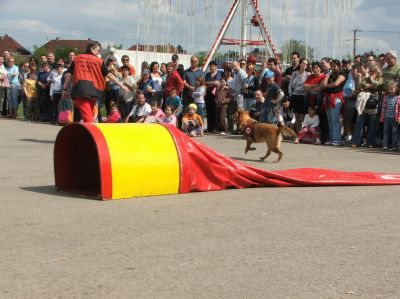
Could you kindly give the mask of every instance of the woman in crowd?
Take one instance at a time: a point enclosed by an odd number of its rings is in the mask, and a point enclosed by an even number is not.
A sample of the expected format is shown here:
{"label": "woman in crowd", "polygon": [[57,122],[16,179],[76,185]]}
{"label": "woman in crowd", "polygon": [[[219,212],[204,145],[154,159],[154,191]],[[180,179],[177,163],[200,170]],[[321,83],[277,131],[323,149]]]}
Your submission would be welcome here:
{"label": "woman in crowd", "polygon": [[310,76],[306,80],[304,83],[304,88],[306,92],[306,107],[313,106],[317,106],[317,114],[319,118],[320,122],[319,127],[320,125],[321,137],[324,142],[328,139],[329,132],[328,123],[325,111],[322,104],[323,102],[323,95],[320,84],[325,77],[325,75],[322,70],[322,66],[320,62],[316,61],[312,63],[312,72]]}
{"label": "woman in crowd", "polygon": [[222,74],[217,69],[217,65],[215,61],[211,61],[209,65],[210,71],[205,75],[206,87],[206,94],[205,99],[207,119],[207,129],[209,132],[217,130],[217,120],[216,103],[215,103],[217,91],[220,85],[221,76]]}
{"label": "woman in crowd", "polygon": [[180,76],[178,72],[174,67],[173,63],[170,61],[167,65],[167,76],[164,87],[163,91],[164,95],[164,100],[166,100],[171,94],[172,90],[176,90],[177,95],[181,95],[182,91],[183,91],[184,85],[183,81]]}
{"label": "woman in crowd", "polygon": [[167,64],[165,63],[161,63],[160,68],[160,74],[163,81],[164,84],[167,76]]}
{"label": "woman in crowd", "polygon": [[321,86],[325,92],[324,105],[326,112],[328,120],[329,132],[329,140],[324,144],[336,146],[341,146],[341,130],[340,113],[344,102],[343,95],[343,88],[346,80],[344,74],[341,70],[341,64],[339,60],[333,59],[330,64],[331,72],[321,81]]}
{"label": "woman in crowd", "polygon": [[0,56],[0,117],[2,117],[4,111],[2,111],[3,107],[3,103],[5,96],[6,88],[8,85],[9,84],[8,81],[6,69],[4,65],[4,57],[2,56]]}
{"label": "woman in crowd", "polygon": [[[233,117],[237,109],[237,105],[236,101],[232,99],[228,104],[227,109],[227,118],[228,130],[229,134],[234,132],[234,122]],[[226,80],[228,86],[229,88],[234,79],[233,78],[233,71],[231,66],[230,65],[226,65],[224,69],[224,76]],[[233,90],[230,88],[230,89],[233,94]]]}
{"label": "woman in crowd", "polygon": [[292,107],[296,117],[296,122],[294,127],[296,134],[300,131],[304,117],[307,112],[307,109],[305,100],[305,96],[306,92],[304,88],[304,83],[310,74],[309,69],[309,62],[306,58],[300,59],[299,70],[293,72],[289,83],[288,92],[289,96],[291,100]]}
{"label": "woman in crowd", "polygon": [[380,100],[380,96],[379,92],[383,89],[383,80],[380,68],[375,64],[371,64],[368,69],[369,77],[364,77],[361,82],[360,89],[361,87],[361,92],[357,98],[356,107],[358,113],[356,123],[353,134],[352,143],[352,147],[357,147],[362,145],[364,132],[366,127],[367,134],[366,145],[369,147],[373,147],[376,143],[379,117],[378,114],[378,107]]}
{"label": "woman in crowd", "polygon": [[247,78],[245,79],[244,80],[242,90],[241,92],[243,96],[243,108],[248,111],[251,107],[255,105],[256,101],[254,95],[255,91],[259,89],[260,89],[260,81],[256,76],[256,72],[254,66],[254,64],[248,64],[246,67]]}
{"label": "woman in crowd", "polygon": [[158,62],[155,61],[150,64],[150,72],[151,80],[153,81],[154,93],[153,98],[159,103],[159,107],[162,107],[163,103],[163,86],[162,88],[163,79],[160,73],[159,72],[159,66]]}
{"label": "woman in crowd", "polygon": [[20,82],[18,78],[19,74],[19,68],[14,64],[15,62],[13,57],[12,57],[8,59],[6,70],[10,86],[7,90],[8,112],[8,113],[7,117],[12,118],[16,118],[17,116],[17,112],[19,104],[18,99],[19,98]]}

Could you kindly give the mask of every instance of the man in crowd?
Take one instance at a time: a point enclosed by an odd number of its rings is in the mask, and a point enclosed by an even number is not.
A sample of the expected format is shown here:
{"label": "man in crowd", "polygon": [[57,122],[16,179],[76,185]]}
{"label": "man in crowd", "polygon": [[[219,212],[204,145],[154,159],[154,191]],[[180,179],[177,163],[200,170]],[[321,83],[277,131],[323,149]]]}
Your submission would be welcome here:
{"label": "man in crowd", "polygon": [[197,56],[193,55],[190,59],[191,66],[187,69],[185,71],[184,81],[183,100],[183,106],[186,107],[191,103],[193,102],[192,95],[192,94],[195,90],[196,81],[198,77],[202,77],[204,80],[205,76],[203,70],[198,67],[198,63],[199,61]]}
{"label": "man in crowd", "polygon": [[21,88],[19,96],[20,96],[20,102],[22,102],[23,106],[23,111],[25,117],[26,115],[26,109],[27,105],[26,101],[26,97],[23,86],[24,86],[25,81],[28,77],[29,72],[30,74],[29,63],[27,62],[28,61],[24,62],[21,69],[20,68],[19,78],[20,84],[22,88]]}
{"label": "man in crowd", "polygon": [[[283,76],[278,67],[278,62],[276,58],[271,57],[271,58],[268,59],[268,63],[267,64],[268,70],[272,71],[274,74],[274,80],[276,84],[280,87],[282,87]],[[261,81],[264,78],[260,78]]]}
{"label": "man in crowd", "polygon": [[141,92],[139,92],[137,96],[137,102],[133,107],[131,111],[127,117],[126,116],[125,122],[142,123],[143,123],[147,115],[149,115],[151,111],[151,107],[150,104],[146,103],[145,99],[145,94]]}
{"label": "man in crowd", "polygon": [[179,64],[179,58],[177,54],[173,54],[171,60],[173,64],[174,69],[177,71],[180,76],[183,81],[185,76],[185,71],[183,65],[181,64]]}
{"label": "man in crowd", "polygon": [[236,104],[238,109],[239,108],[243,108],[243,97],[241,93],[241,90],[243,86],[244,81],[248,76],[245,70],[242,69],[237,61],[232,62],[232,68],[234,75],[234,79],[228,82],[229,87],[233,90],[234,96],[234,101]]}
{"label": "man in crowd", "polygon": [[[135,69],[130,63],[130,59],[128,55],[123,55],[121,59],[122,66],[128,66],[129,68],[129,75],[133,77],[137,74],[136,73]],[[120,71],[121,72],[122,72],[121,68]]]}
{"label": "man in crowd", "polygon": [[300,54],[297,52],[292,52],[290,56],[291,56],[291,66],[287,68],[283,74],[283,77],[282,88],[285,94],[287,95],[289,94],[288,89],[290,80],[293,72],[299,70],[300,58]]}
{"label": "man in crowd", "polygon": [[331,59],[327,57],[325,57],[321,59],[321,64],[323,73],[326,75],[330,74],[331,70],[331,68],[330,63]]}
{"label": "man in crowd", "polygon": [[68,68],[69,68],[70,64],[71,65],[75,58],[75,53],[74,51],[70,51],[68,54],[68,59],[66,61],[65,67]]}
{"label": "man in crowd", "polygon": [[119,86],[124,92],[128,92],[130,90],[119,81],[107,68],[103,60],[96,56],[100,54],[101,44],[98,42],[92,42],[87,45],[85,53],[76,56],[74,61],[69,68],[65,77],[65,81],[63,85],[63,97],[67,98],[69,96],[65,93],[72,78],[72,90],[71,94],[80,112],[81,116],[83,122],[94,122],[94,109],[97,99],[101,98],[106,86],[105,81],[106,77]]}
{"label": "man in crowd", "polygon": [[6,65],[8,60],[11,56],[11,55],[9,51],[7,50],[3,51],[4,64],[5,63]]}
{"label": "man in crowd", "polygon": [[271,124],[279,121],[279,117],[281,110],[281,102],[284,97],[284,93],[280,87],[274,82],[274,74],[272,71],[268,71],[264,77],[266,80],[266,88],[263,90],[265,98],[262,111],[260,117],[260,122],[268,123]]}
{"label": "man in crowd", "polygon": [[252,118],[258,121],[260,120],[261,111],[262,111],[265,99],[261,90],[256,90],[254,94],[256,101],[255,105],[250,108],[249,113]]}
{"label": "man in crowd", "polygon": [[51,69],[47,62],[41,64],[41,70],[38,74],[37,79],[39,87],[39,105],[41,121],[50,121],[50,84],[47,80],[50,74]]}
{"label": "man in crowd", "polygon": [[55,56],[54,53],[50,52],[47,55],[47,62],[52,70],[54,70],[55,69],[57,64],[55,60]]}
{"label": "man in crowd", "polygon": [[398,64],[397,59],[397,53],[393,50],[392,50],[387,53],[386,52],[385,58],[387,65],[388,66],[384,69],[383,70],[382,74],[384,81],[385,88],[390,83],[394,81],[399,81],[400,77],[400,64]]}
{"label": "man in crowd", "polygon": [[246,70],[247,63],[246,60],[242,58],[242,59],[239,60],[239,62],[240,68],[244,70],[245,72]]}

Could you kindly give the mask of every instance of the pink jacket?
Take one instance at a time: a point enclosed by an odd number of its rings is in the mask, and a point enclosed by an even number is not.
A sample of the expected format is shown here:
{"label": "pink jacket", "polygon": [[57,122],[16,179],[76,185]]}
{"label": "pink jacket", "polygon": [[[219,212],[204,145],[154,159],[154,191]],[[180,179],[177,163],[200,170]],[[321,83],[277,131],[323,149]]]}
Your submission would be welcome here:
{"label": "pink jacket", "polygon": [[[396,121],[400,121],[400,96],[397,96],[397,101],[395,107],[395,119]],[[388,97],[387,95],[383,98],[382,107],[380,118],[380,122],[384,122],[384,116],[387,104],[387,97]]]}
{"label": "pink jacket", "polygon": [[121,114],[120,116],[119,112],[112,112],[109,116],[105,122],[110,123],[117,123],[120,118],[121,120]]}

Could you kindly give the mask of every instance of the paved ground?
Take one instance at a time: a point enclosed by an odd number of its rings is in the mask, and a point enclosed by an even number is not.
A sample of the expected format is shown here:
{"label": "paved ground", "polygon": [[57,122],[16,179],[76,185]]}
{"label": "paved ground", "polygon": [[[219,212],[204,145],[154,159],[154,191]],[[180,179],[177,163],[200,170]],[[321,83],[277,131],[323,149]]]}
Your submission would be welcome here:
{"label": "paved ground", "polygon": [[[103,202],[62,195],[54,191],[52,150],[59,127],[0,119],[0,298],[400,298],[400,187],[260,188]],[[228,156],[240,159],[264,169],[285,169],[299,167],[323,167],[341,170],[364,170],[400,173],[400,155],[371,150],[360,150],[322,146],[283,144],[285,156],[281,164],[261,163],[256,160],[264,151],[263,146],[249,155],[244,156],[244,141],[236,136],[205,136],[200,140]]]}

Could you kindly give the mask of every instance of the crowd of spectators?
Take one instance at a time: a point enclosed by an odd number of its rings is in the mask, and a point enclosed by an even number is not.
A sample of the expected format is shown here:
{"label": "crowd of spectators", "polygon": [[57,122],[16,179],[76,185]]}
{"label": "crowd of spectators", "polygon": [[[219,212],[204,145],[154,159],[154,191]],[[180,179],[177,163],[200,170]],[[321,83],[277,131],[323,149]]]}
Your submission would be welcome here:
{"label": "crowd of spectators", "polygon": [[[340,60],[327,57],[312,62],[295,52],[291,53],[291,65],[282,71],[275,57],[257,65],[253,56],[219,66],[215,61],[210,62],[207,73],[200,68],[198,56],[191,56],[190,67],[186,69],[180,64],[178,55],[174,54],[168,62],[143,62],[140,70],[135,70],[128,55],[118,58],[112,50],[102,63],[117,81],[106,79],[106,89],[103,96],[97,99],[93,114],[96,122],[157,122],[174,124],[191,136],[201,136],[205,133],[238,134],[241,129],[236,127],[233,117],[237,109],[247,110],[251,117],[261,122],[290,127],[298,134],[295,144],[300,142],[339,146],[347,143],[353,147],[363,146],[399,150],[400,100],[399,93],[400,67],[395,50],[377,56],[371,55],[367,57],[356,56],[353,62],[346,58]],[[0,108],[2,117],[16,118],[19,105],[23,106],[25,122],[38,121],[60,123],[60,112],[66,107],[71,107],[72,121],[82,121],[78,108],[73,110],[74,104],[65,85],[65,75],[73,70],[75,53],[71,51],[67,57],[56,58],[52,52],[42,56],[40,62],[32,58],[17,67],[12,56],[6,50],[0,58]],[[107,115],[101,115],[103,105]],[[66,105],[67,100],[73,104]]]}

